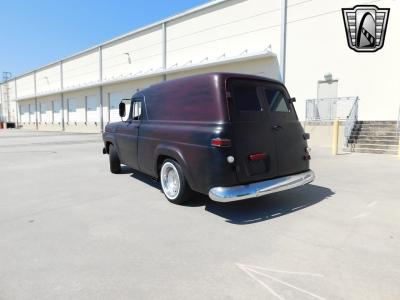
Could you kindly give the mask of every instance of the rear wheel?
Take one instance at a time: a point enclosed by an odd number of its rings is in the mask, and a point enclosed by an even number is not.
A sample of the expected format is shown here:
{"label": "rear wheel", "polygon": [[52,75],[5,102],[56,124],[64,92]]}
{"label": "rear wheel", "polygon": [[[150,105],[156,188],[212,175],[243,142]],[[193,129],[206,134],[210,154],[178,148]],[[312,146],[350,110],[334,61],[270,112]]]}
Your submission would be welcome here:
{"label": "rear wheel", "polygon": [[115,174],[120,174],[121,172],[121,164],[118,155],[114,146],[115,145],[110,144],[109,147],[109,159],[110,171]]}
{"label": "rear wheel", "polygon": [[166,159],[163,163],[161,168],[160,175],[160,179],[163,192],[166,197],[171,203],[178,204],[182,204],[188,201],[192,197],[193,193],[186,180],[182,169],[180,165],[175,161],[171,159]]}

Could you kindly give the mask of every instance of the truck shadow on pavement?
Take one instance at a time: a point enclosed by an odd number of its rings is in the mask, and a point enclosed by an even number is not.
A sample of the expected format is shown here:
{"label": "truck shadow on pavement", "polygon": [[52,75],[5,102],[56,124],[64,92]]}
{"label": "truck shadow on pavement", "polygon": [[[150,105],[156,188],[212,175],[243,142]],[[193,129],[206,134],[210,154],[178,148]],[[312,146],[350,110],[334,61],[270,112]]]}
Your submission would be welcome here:
{"label": "truck shadow on pavement", "polygon": [[268,195],[263,197],[228,203],[220,203],[209,200],[205,203],[205,209],[209,212],[224,218],[228,222],[233,224],[242,225],[250,224],[269,220],[302,210],[320,202],[334,195],[334,193],[331,189],[316,185],[310,184],[290,190]]}
{"label": "truck shadow on pavement", "polygon": [[[225,219],[228,223],[243,225],[266,221],[292,213],[306,208],[325,200],[335,194],[331,189],[313,184],[309,184],[294,189],[264,196],[259,198],[249,199],[237,202],[223,203],[215,202],[209,199],[206,195],[196,194],[192,200],[184,206],[188,208],[204,207],[206,211]],[[139,180],[148,185],[161,191],[160,183],[152,178],[139,172],[136,172],[127,167],[122,170],[122,174],[129,174],[134,179]]]}

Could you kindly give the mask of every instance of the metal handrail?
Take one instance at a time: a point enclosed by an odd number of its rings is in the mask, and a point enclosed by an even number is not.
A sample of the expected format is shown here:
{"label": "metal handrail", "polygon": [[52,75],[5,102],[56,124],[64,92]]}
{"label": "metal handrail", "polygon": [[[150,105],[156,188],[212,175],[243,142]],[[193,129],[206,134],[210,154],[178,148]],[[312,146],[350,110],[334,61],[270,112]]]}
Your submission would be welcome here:
{"label": "metal handrail", "polygon": [[341,120],[345,121],[350,111],[353,106],[355,101],[359,97],[336,97],[334,98],[329,98],[307,99],[306,102],[306,121],[332,121],[338,118]]}
{"label": "metal handrail", "polygon": [[355,125],[358,119],[358,104],[359,98],[357,97],[354,102],[349,114],[346,119],[345,126],[345,135],[344,148],[348,148],[350,138]]}

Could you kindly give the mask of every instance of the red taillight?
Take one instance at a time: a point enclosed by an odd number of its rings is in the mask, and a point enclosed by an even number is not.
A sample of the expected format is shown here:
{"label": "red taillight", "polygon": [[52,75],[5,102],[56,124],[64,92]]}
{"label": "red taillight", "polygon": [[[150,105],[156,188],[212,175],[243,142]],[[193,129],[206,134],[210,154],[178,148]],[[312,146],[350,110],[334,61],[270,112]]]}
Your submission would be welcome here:
{"label": "red taillight", "polygon": [[249,155],[249,160],[253,161],[258,160],[262,160],[266,159],[267,155],[264,153],[257,153]]}
{"label": "red taillight", "polygon": [[211,140],[211,145],[215,147],[230,147],[231,145],[231,141],[232,140],[228,139],[215,138]]}

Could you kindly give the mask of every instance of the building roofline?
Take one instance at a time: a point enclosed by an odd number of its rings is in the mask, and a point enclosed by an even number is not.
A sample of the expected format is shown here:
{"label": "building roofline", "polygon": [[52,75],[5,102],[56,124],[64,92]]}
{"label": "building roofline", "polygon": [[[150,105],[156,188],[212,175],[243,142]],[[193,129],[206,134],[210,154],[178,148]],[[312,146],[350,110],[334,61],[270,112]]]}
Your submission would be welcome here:
{"label": "building roofline", "polygon": [[236,63],[244,61],[249,61],[266,58],[277,58],[276,54],[272,52],[266,51],[261,51],[263,52],[254,53],[242,56],[233,57],[218,61],[211,61],[207,63],[196,64],[188,66],[184,66],[176,68],[172,68],[138,76],[130,77],[119,78],[112,80],[100,82],[95,82],[91,84],[87,85],[80,86],[61,89],[43,93],[39,93],[35,95],[29,95],[16,98],[11,101],[22,101],[37,98],[45,97],[59,94],[64,93],[68,93],[97,87],[102,86],[107,86],[113,84],[119,84],[131,81],[141,80],[149,78],[178,73],[188,71],[201,69],[209,67],[213,67],[227,64],[232,63]]}
{"label": "building roofline", "polygon": [[34,69],[23,73],[13,77],[7,81],[12,81],[41,70],[48,68],[52,66],[60,63],[64,61],[70,60],[74,58],[82,55],[97,49],[104,46],[108,45],[123,39],[143,32],[147,30],[152,29],[166,23],[179,19],[183,17],[206,9],[223,3],[231,1],[232,0],[211,0],[211,1],[201,5],[184,11],[156,22],[139,28],[122,35],[120,35],[114,38],[81,51],[73,54],[62,59],[57,60],[40,67]]}

